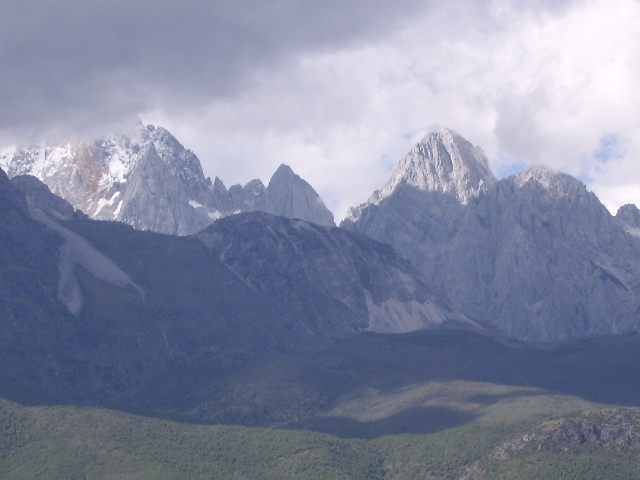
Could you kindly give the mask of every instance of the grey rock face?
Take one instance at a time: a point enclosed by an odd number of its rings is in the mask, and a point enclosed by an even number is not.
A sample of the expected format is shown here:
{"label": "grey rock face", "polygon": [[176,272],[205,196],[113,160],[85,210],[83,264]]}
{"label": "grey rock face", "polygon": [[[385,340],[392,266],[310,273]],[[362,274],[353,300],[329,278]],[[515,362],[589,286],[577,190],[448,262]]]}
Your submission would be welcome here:
{"label": "grey rock face", "polygon": [[402,185],[414,187],[421,191],[438,192],[452,196],[461,204],[465,205],[495,183],[496,180],[489,168],[487,159],[481,149],[472,145],[455,132],[447,129],[428,135],[411,150],[400,162],[398,167],[389,181],[381,191],[379,197],[384,198],[390,195]]}
{"label": "grey rock face", "polygon": [[[125,222],[138,229],[180,235],[186,235],[202,229],[211,223],[207,210],[199,205],[206,204],[206,190],[193,183],[186,183],[182,177],[186,173],[179,167],[169,168],[152,144],[145,155],[128,177],[121,201],[116,208],[115,219]],[[200,208],[193,208],[196,204]]]}
{"label": "grey rock face", "polygon": [[391,178],[381,190],[375,191],[368,201],[359,207],[351,209],[345,223],[356,223],[370,205],[377,205],[384,200],[394,196],[412,196],[412,192],[422,192],[431,196],[438,205],[430,209],[438,216],[446,216],[446,210],[456,209],[456,205],[466,205],[496,183],[496,179],[489,169],[488,160],[480,148],[475,147],[451,130],[445,130],[427,135],[423,140],[415,145],[412,149],[399,163]]}
{"label": "grey rock face", "polygon": [[327,209],[319,196],[309,184],[293,172],[289,166],[281,165],[273,175],[257,209],[271,214],[288,218],[303,219],[320,225],[329,226],[335,225],[332,213]]}
{"label": "grey rock face", "polygon": [[620,207],[616,213],[616,217],[621,223],[627,232],[636,237],[640,237],[640,211],[635,204],[627,204]]}
{"label": "grey rock face", "polygon": [[139,229],[171,234],[186,235],[202,230],[219,218],[243,211],[265,210],[277,215],[292,216],[323,224],[333,224],[333,218],[312,188],[289,169],[290,174],[276,173],[272,188],[265,188],[260,180],[253,180],[243,187],[236,185],[227,190],[217,177],[214,183],[204,176],[200,162],[193,152],[184,148],[170,133],[161,127],[145,126],[138,122],[130,128],[112,134],[88,144],[20,148],[10,152],[0,152],[0,167],[6,169],[10,177],[28,174],[36,177],[46,184],[50,190],[93,219],[122,221]]}
{"label": "grey rock face", "polygon": [[485,209],[478,218],[489,226],[496,246],[495,253],[488,252],[494,263],[488,299],[493,303],[484,302],[487,313],[484,321],[491,322],[512,337],[548,341],[552,341],[585,335],[620,333],[639,329],[638,301],[640,270],[640,244],[623,231],[593,193],[589,192],[583,184],[572,177],[543,167],[533,167],[524,172],[501,181],[491,197],[487,197],[479,209]]}
{"label": "grey rock face", "polygon": [[294,219],[300,219],[324,226],[335,226],[332,213],[328,210],[315,190],[304,180],[293,172],[289,166],[282,164],[271,178],[267,187],[258,179],[250,181],[243,187],[239,185],[234,185],[227,191],[222,182],[217,178],[214,187],[216,200],[223,210],[224,216],[241,212],[262,211],[274,215]]}
{"label": "grey rock face", "polygon": [[402,333],[431,327],[449,320],[467,322],[466,318],[453,310],[438,298],[419,278],[411,266],[386,245],[380,244],[364,236],[341,229],[326,227],[298,220],[291,220],[261,212],[253,212],[224,218],[196,236],[219,255],[220,260],[249,285],[273,298],[283,299],[311,334],[327,337],[367,330],[382,333]]}
{"label": "grey rock face", "polygon": [[261,201],[266,189],[262,181],[258,179],[254,179],[249,182],[243,187],[239,185],[235,185],[230,188],[229,192],[232,208],[234,209],[233,213],[244,211],[254,211],[260,207]]}
{"label": "grey rock face", "polygon": [[375,195],[365,204],[355,209],[342,225],[369,235],[394,247],[422,272],[427,283],[470,317],[513,338],[535,341],[556,341],[588,334],[618,333],[640,329],[639,305],[640,253],[639,244],[625,232],[594,195],[575,179],[546,167],[536,166],[498,182],[483,167],[487,164],[470,155],[456,154],[452,164],[465,164],[457,171],[480,172],[472,180],[467,194],[451,187],[450,179],[439,177],[441,181],[413,182],[404,179],[426,178],[444,162],[437,156],[422,155],[423,162],[413,162],[414,169],[406,169],[407,159],[422,151],[445,151],[447,141],[442,133],[429,136],[402,161],[392,179],[393,189],[383,189],[384,195]]}

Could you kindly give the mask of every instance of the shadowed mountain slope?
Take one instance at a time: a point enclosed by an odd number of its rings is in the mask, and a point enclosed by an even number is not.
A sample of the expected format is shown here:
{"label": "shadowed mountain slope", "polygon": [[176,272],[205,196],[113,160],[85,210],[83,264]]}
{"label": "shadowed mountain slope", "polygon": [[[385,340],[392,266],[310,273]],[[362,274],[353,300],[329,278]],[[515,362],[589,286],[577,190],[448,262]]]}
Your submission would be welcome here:
{"label": "shadowed mountain slope", "polygon": [[295,347],[369,330],[399,333],[465,319],[442,302],[422,283],[410,265],[388,247],[355,233],[257,212],[225,217],[195,237],[178,237],[138,231],[121,223],[75,219],[59,222],[32,205],[30,211],[23,194],[2,174],[2,275],[0,286],[2,317],[2,378],[39,392],[82,401],[102,399],[166,369],[196,361],[219,349],[253,351]]}

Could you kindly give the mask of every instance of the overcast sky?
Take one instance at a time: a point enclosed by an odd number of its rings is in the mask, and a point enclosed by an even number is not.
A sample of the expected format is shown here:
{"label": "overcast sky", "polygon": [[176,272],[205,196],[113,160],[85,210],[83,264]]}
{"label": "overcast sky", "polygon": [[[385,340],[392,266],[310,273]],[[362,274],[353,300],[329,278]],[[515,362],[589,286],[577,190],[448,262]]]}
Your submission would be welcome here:
{"label": "overcast sky", "polygon": [[279,164],[286,163],[315,187],[338,219],[385,183],[400,158],[425,134],[446,125],[486,151],[496,176],[511,174],[530,162],[542,162],[582,179],[612,211],[624,203],[640,203],[640,0],[449,0],[445,2],[410,0],[255,0],[217,1],[109,0],[1,0],[0,5],[0,141],[15,144],[48,136],[64,139],[92,136],[136,114],[145,122],[164,126],[201,159],[206,175],[221,178],[227,186],[260,177],[266,183]]}

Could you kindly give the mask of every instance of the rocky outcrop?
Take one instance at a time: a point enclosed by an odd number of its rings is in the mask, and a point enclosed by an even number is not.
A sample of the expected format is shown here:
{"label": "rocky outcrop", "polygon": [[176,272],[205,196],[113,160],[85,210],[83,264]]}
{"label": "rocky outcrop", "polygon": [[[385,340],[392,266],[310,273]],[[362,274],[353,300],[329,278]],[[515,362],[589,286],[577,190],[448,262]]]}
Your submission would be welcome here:
{"label": "rocky outcrop", "polygon": [[497,469],[503,464],[511,460],[542,452],[550,452],[566,456],[591,455],[598,453],[636,456],[640,450],[640,415],[634,411],[620,408],[610,409],[589,410],[561,419],[548,421],[518,437],[504,443],[498,447],[489,455],[468,466],[458,480],[479,480]]}
{"label": "rocky outcrop", "polygon": [[[422,272],[428,284],[471,318],[512,338],[534,341],[556,341],[584,335],[627,332],[640,329],[640,245],[626,233],[593,194],[578,180],[544,166],[533,166],[521,173],[496,182],[486,168],[486,159],[468,153],[475,151],[463,140],[447,130],[428,136],[402,160],[386,187],[374,194],[368,202],[353,210],[341,226],[359,231],[393,246]],[[443,171],[459,173],[433,175]]]}
{"label": "rocky outcrop", "polygon": [[617,212],[616,217],[621,223],[623,227],[627,232],[636,237],[640,237],[640,211],[635,204],[627,204],[620,207]]}

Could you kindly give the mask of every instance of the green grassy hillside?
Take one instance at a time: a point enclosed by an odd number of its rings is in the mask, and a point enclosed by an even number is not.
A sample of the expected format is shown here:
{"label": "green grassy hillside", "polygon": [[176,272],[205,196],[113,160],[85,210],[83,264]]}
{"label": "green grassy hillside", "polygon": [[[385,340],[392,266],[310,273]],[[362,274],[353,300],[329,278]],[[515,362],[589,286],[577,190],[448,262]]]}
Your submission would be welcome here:
{"label": "green grassy hillside", "polygon": [[[502,479],[567,478],[595,479],[610,478],[637,478],[639,465],[636,442],[639,434],[640,414],[629,410],[613,410],[623,423],[630,424],[622,441],[583,441],[579,436],[559,435],[572,425],[585,425],[592,430],[605,431],[612,417],[611,410],[599,410],[534,426],[529,422],[476,422],[460,427],[426,435],[405,434],[381,437],[375,440],[343,439],[321,433],[221,425],[209,426],[188,424],[148,418],[104,409],[63,406],[24,406],[0,399],[0,467],[3,479],[184,479],[386,479],[390,480],[480,478]],[[521,445],[523,438],[543,437],[542,431],[551,439],[541,451],[528,444],[497,462],[496,452],[504,451],[506,445]]]}
{"label": "green grassy hillside", "polygon": [[[128,478],[361,479],[429,479],[638,478],[638,450],[616,447],[618,440],[607,434],[591,440],[594,432],[610,431],[611,415],[581,413],[622,406],[631,408],[614,415],[627,432],[630,446],[640,437],[640,420],[633,408],[640,407],[640,386],[635,371],[640,362],[640,340],[637,335],[585,339],[558,346],[533,347],[452,327],[403,335],[361,335],[295,350],[260,352],[212,349],[181,367],[166,371],[149,381],[130,386],[99,408],[58,405],[5,381],[0,387],[0,466],[3,479],[48,478],[124,479]],[[502,455],[506,445],[526,445],[514,454]],[[545,440],[548,449],[527,441],[534,435]],[[576,421],[563,424],[565,416]]]}
{"label": "green grassy hillside", "polygon": [[52,478],[78,479],[83,478],[101,479],[256,478],[273,479],[296,478],[376,478],[381,467],[381,461],[375,448],[360,441],[351,442],[316,433],[284,431],[243,427],[189,425],[153,419],[102,409],[70,407],[25,407],[3,400],[0,404],[0,465],[3,479]]}

